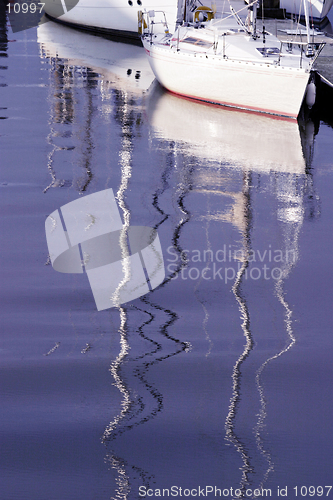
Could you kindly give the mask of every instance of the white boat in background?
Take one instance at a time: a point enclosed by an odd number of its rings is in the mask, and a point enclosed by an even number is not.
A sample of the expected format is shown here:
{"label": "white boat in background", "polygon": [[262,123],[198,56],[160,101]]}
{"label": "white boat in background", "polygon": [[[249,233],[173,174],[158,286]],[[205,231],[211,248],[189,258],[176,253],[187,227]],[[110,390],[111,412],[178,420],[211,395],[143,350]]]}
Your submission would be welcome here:
{"label": "white boat in background", "polygon": [[[297,119],[305,96],[310,108],[315,102],[315,85],[311,70],[314,62],[325,43],[312,43],[308,29],[306,41],[295,40],[283,42],[263,28],[260,32],[257,28],[256,2],[252,2],[247,8],[248,12],[247,20],[243,21],[230,5],[231,14],[221,19],[214,19],[214,10],[201,7],[192,12],[190,18],[185,14],[184,21],[173,34],[155,34],[148,28],[142,39],[152,69],[159,83],[170,91],[187,97],[221,105]],[[185,13],[190,13],[190,9],[185,9]]]}
{"label": "white boat in background", "polygon": [[[82,29],[103,34],[133,38],[137,39],[140,33],[137,25],[141,23],[141,12],[155,11],[155,17],[154,33],[164,32],[166,21],[171,31],[175,30],[175,24],[180,12],[178,5],[182,8],[183,0],[179,0],[177,6],[177,0],[45,0],[44,9],[48,17],[61,23]],[[285,12],[289,15],[297,17],[305,15],[303,0],[259,0],[258,7],[263,2],[268,5],[278,3],[279,7],[272,9],[265,7],[264,12],[277,11]],[[309,17],[316,22],[321,22],[332,7],[333,0],[309,0]],[[191,0],[191,12],[195,8],[202,7],[200,0]],[[212,0],[212,6],[220,9],[223,4],[222,0]]]}
{"label": "white boat in background", "polygon": [[155,11],[155,32],[164,32],[165,28],[165,19],[167,19],[168,25],[174,29],[177,15],[177,1],[173,0],[66,0],[62,0],[62,7],[59,6],[59,0],[47,0],[44,7],[46,15],[50,18],[59,22],[75,27],[104,34],[138,39],[139,35],[138,28],[138,16],[140,11]]}
{"label": "white boat in background", "polygon": [[[321,22],[327,15],[331,8],[333,4],[333,0],[309,0],[308,4],[310,20],[314,19],[314,22]],[[303,19],[306,15],[303,0],[279,0],[280,8],[285,10],[288,15],[291,15],[296,17],[301,16]]]}

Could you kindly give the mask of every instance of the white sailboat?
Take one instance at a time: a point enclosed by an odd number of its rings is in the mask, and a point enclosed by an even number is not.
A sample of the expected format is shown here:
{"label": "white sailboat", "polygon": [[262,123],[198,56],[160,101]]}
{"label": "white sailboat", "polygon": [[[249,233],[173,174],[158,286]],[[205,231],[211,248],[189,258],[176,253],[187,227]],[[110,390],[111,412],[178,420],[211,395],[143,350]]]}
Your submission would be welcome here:
{"label": "white sailboat", "polygon": [[324,44],[312,43],[308,29],[306,41],[295,40],[283,42],[264,29],[258,31],[256,15],[257,1],[247,5],[248,13],[247,20],[243,21],[231,5],[231,14],[220,19],[214,18],[214,10],[201,7],[192,12],[185,8],[185,18],[173,34],[154,34],[151,28],[151,24],[142,38],[143,44],[153,71],[160,84],[170,91],[187,97],[222,105],[296,119],[306,95],[310,108],[315,102],[315,88],[312,73],[313,64]]}
{"label": "white sailboat", "polygon": [[133,38],[139,38],[138,25],[139,12],[144,10],[149,11],[155,8],[156,14],[156,32],[160,31],[164,32],[166,19],[171,27],[175,25],[177,13],[177,5],[175,0],[73,0],[61,0],[61,7],[58,0],[47,0],[44,7],[47,16],[52,19],[65,24],[87,30],[104,34]]}

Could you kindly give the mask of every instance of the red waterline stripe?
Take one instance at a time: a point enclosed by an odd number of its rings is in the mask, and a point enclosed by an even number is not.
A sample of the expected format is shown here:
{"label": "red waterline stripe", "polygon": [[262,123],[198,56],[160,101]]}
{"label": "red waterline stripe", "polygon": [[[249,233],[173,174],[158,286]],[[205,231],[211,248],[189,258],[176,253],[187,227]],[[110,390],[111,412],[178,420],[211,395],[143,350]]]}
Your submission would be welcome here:
{"label": "red waterline stripe", "polygon": [[175,95],[180,96],[184,98],[189,100],[193,100],[206,103],[206,104],[222,106],[226,107],[233,108],[246,112],[258,114],[267,114],[279,119],[290,121],[294,121],[299,116],[294,114],[290,115],[282,114],[276,111],[264,109],[265,108],[257,108],[249,106],[246,107],[234,104],[235,103],[229,103],[221,101],[214,102],[199,98],[194,96],[181,94],[177,92],[166,89],[170,92]]}
{"label": "red waterline stripe", "polygon": [[168,90],[163,87],[166,92],[170,92],[171,94],[176,96],[181,99],[187,100],[191,102],[195,101],[199,104],[208,106],[216,109],[222,106],[229,109],[226,109],[231,112],[242,112],[240,113],[262,116],[264,115],[267,118],[274,120],[291,122],[294,123],[298,116],[297,114],[296,118],[288,116],[273,114],[268,113],[256,110],[252,110],[245,108],[240,108],[236,106],[225,104],[220,104],[198,99],[199,98],[194,98],[190,97]]}

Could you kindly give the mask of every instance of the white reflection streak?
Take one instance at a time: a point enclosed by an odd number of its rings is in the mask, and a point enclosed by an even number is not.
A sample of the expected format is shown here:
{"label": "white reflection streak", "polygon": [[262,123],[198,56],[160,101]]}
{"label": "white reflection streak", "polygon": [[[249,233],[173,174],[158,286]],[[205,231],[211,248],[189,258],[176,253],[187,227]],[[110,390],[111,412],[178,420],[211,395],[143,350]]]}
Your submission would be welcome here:
{"label": "white reflection streak", "polygon": [[47,143],[51,145],[53,149],[52,150],[47,156],[48,160],[47,161],[47,167],[49,172],[51,176],[51,183],[44,189],[43,193],[46,193],[49,189],[55,185],[57,180],[54,172],[53,165],[54,159],[53,157],[56,151],[61,149],[53,143],[52,138],[55,134],[54,130],[51,126],[51,119],[54,119],[53,118],[52,114],[51,117],[49,121],[50,128],[51,128],[50,132],[47,136]]}
{"label": "white reflection streak", "polygon": [[[274,463],[270,454],[263,446],[263,441],[261,434],[265,426],[264,423],[267,413],[266,409],[267,405],[264,394],[264,390],[260,380],[261,375],[266,366],[272,361],[280,357],[292,348],[296,341],[292,328],[292,319],[291,321],[292,312],[287,302],[284,297],[283,286],[283,280],[281,279],[275,284],[276,294],[280,303],[281,303],[285,310],[285,321],[286,329],[289,339],[286,347],[276,354],[265,361],[258,370],[256,376],[256,380],[257,388],[259,393],[261,408],[259,412],[257,424],[254,429],[255,437],[258,449],[268,462],[268,468],[260,485],[260,488],[262,488],[267,479],[269,474],[274,470]],[[289,272],[284,277],[285,280]]]}
{"label": "white reflection streak", "polygon": [[47,356],[51,354],[60,346],[60,342],[56,342],[55,346],[48,351],[48,352],[43,355],[46,356]]}
{"label": "white reflection streak", "polygon": [[[210,354],[213,347],[213,343],[210,337],[207,327],[209,316],[208,310],[203,303],[201,304],[203,308],[205,313],[205,317],[203,321],[203,326],[208,344],[209,345],[208,350],[205,356],[208,357]],[[209,239],[209,221],[207,221],[206,228],[205,227],[207,245],[207,249],[211,251],[211,243]],[[211,256],[210,252],[208,252],[209,258],[208,265],[205,267],[209,267],[211,262]]]}
{"label": "white reflection streak", "polygon": [[112,456],[108,455],[107,457],[109,460],[112,468],[116,470],[119,476],[115,479],[118,486],[115,491],[115,495],[111,497],[111,500],[126,500],[130,491],[129,476],[127,475],[125,465],[119,460]]}
{"label": "white reflection streak", "polygon": [[239,287],[243,276],[248,265],[248,255],[247,257],[237,274],[232,290],[238,303],[242,321],[241,327],[246,341],[243,351],[237,360],[233,368],[232,377],[233,383],[232,388],[233,394],[230,401],[229,410],[226,420],[225,426],[226,432],[226,439],[233,443],[237,450],[240,454],[243,461],[242,474],[242,478],[240,484],[241,491],[245,490],[245,486],[248,482],[248,475],[252,469],[249,458],[244,447],[235,434],[233,421],[236,415],[237,404],[240,398],[240,366],[247,357],[252,349],[253,343],[249,329],[249,316],[245,302],[241,297],[239,293]]}
{"label": "white reflection streak", "polygon": [[120,154],[121,162],[121,171],[122,173],[120,186],[116,195],[119,205],[123,212],[124,222],[123,227],[120,232],[119,243],[121,248],[122,258],[123,279],[118,285],[111,298],[113,304],[117,306],[120,314],[120,330],[119,328],[121,350],[117,358],[111,365],[110,370],[115,381],[115,385],[123,396],[123,400],[121,403],[122,409],[120,414],[106,427],[103,437],[103,441],[107,440],[115,428],[128,411],[130,406],[130,394],[118,373],[121,364],[128,353],[130,348],[127,339],[126,325],[127,317],[126,310],[120,306],[120,289],[130,280],[131,276],[129,261],[130,255],[127,240],[128,230],[130,223],[130,212],[127,208],[124,199],[124,194],[128,186],[128,183],[131,176],[131,155],[129,151],[131,147],[131,140],[125,135],[123,143],[123,150]]}
{"label": "white reflection streak", "polygon": [[96,223],[96,217],[91,214],[86,213],[87,217],[91,219],[91,222],[86,226],[84,230],[87,231]]}
{"label": "white reflection streak", "polygon": [[[230,401],[229,410],[225,423],[226,435],[226,439],[232,443],[240,454],[243,462],[242,473],[242,478],[240,484],[240,488],[243,494],[248,483],[248,475],[252,470],[249,457],[244,446],[237,437],[234,431],[234,420],[236,416],[237,405],[240,399],[240,366],[248,356],[253,347],[253,342],[249,327],[249,315],[246,303],[240,294],[240,287],[243,276],[249,263],[249,245],[248,236],[243,231],[243,237],[245,250],[244,260],[242,265],[237,272],[236,279],[232,287],[232,291],[237,301],[240,313],[240,317],[242,321],[241,326],[246,341],[243,351],[237,360],[233,368],[232,375],[233,384],[232,385],[232,396]],[[244,179],[243,198],[245,198],[249,188],[249,179],[247,174]],[[248,209],[248,203],[246,199],[243,206],[243,218],[248,219],[246,212]]]}
{"label": "white reflection streak", "polygon": [[[204,311],[205,316],[202,324],[206,339],[208,343],[208,349],[205,355],[207,357],[210,355],[213,347],[213,343],[210,337],[207,327],[208,322],[209,318],[209,314],[208,310],[204,304],[204,301],[197,298]],[[211,243],[209,239],[209,222],[208,220],[205,229],[207,245],[208,255],[209,255],[209,259],[207,263],[206,268],[210,268],[211,260],[211,252],[210,254],[211,247]],[[203,279],[202,275],[194,289],[195,295]],[[210,213],[210,210],[207,211]]]}
{"label": "white reflection streak", "polygon": [[[55,102],[55,106],[53,109],[50,105],[50,110],[48,124],[50,128],[50,131],[46,138],[46,142],[52,147],[52,150],[48,153],[47,158],[47,167],[51,177],[51,182],[46,187],[43,191],[44,195],[50,188],[57,187],[62,187],[66,181],[63,179],[57,179],[56,174],[53,167],[55,152],[65,150],[68,148],[55,145],[53,138],[57,137],[56,129],[51,124],[64,123],[63,121],[59,121],[59,113],[56,108],[56,104],[61,101],[59,97],[53,92],[52,98],[50,93],[49,97],[50,99],[55,97],[60,100]],[[59,92],[63,97],[63,89],[61,85],[54,84],[50,83],[50,89],[55,86],[55,90]],[[67,82],[67,87],[71,86],[71,82],[68,82],[68,76],[66,81],[66,75],[65,71],[66,67],[65,65],[62,75],[66,84]],[[50,59],[55,65],[55,71],[57,71],[58,67],[54,60]],[[47,57],[42,50],[41,55],[42,59],[43,58]],[[50,77],[51,79],[52,72],[50,72]],[[60,114],[61,115],[63,111],[61,109]],[[69,67],[66,68],[69,70]]]}
{"label": "white reflection streak", "polygon": [[[62,181],[57,181],[56,175],[53,168],[54,156],[56,151],[61,151],[62,148],[57,146],[53,141],[53,137],[56,137],[56,132],[52,125],[52,124],[56,123],[56,114],[53,108],[49,107],[54,111],[50,111],[48,124],[50,127],[50,131],[46,139],[47,143],[52,147],[52,150],[48,153],[47,158],[47,167],[49,172],[51,176],[51,182],[43,191],[44,194],[51,188],[62,184]],[[46,57],[42,51],[42,58]],[[51,90],[54,85],[50,85]],[[50,79],[51,77],[51,71],[50,73]],[[54,93],[53,97],[56,95]]]}
{"label": "white reflection streak", "polygon": [[118,285],[115,291],[111,296],[111,300],[114,306],[119,307],[121,302],[120,295],[121,289],[131,280],[130,253],[128,243],[128,231],[130,223],[130,211],[127,209],[124,198],[124,194],[127,189],[132,172],[131,163],[131,155],[130,151],[131,147],[131,139],[124,134],[123,146],[123,150],[120,154],[121,172],[122,172],[121,181],[116,197],[120,207],[123,212],[123,216],[124,220],[123,227],[120,232],[119,243],[121,249],[123,278]]}
{"label": "white reflection streak", "polygon": [[284,280],[286,280],[297,261],[299,256],[298,247],[298,240],[300,228],[303,222],[303,217],[304,211],[302,205],[302,197],[296,195],[297,188],[294,177],[279,178],[279,187],[278,198],[285,206],[278,210],[278,217],[285,226],[285,238],[286,255],[290,255],[290,251],[294,257],[293,262],[286,262],[284,266],[281,270],[281,276],[275,285],[275,291],[278,299],[285,311],[284,323],[288,337],[287,344],[281,351],[267,359],[259,368],[256,375],[256,383],[259,394],[261,407],[258,420],[254,430],[255,437],[258,449],[268,462],[268,468],[260,485],[261,489],[269,475],[274,469],[274,465],[270,453],[264,449],[261,433],[265,426],[264,422],[267,415],[266,409],[267,405],[261,380],[262,373],[266,366],[272,361],[280,357],[292,348],[296,341],[292,327],[292,312],[287,301],[285,299],[285,293],[283,289]]}
{"label": "white reflection streak", "polygon": [[53,233],[57,226],[57,224],[56,219],[51,216],[49,216],[50,221],[51,219],[52,226],[51,233]]}
{"label": "white reflection streak", "polygon": [[120,318],[121,322],[119,331],[120,335],[120,342],[121,350],[117,357],[111,364],[110,371],[114,379],[114,384],[123,396],[123,399],[121,403],[122,409],[119,415],[117,415],[114,419],[106,428],[103,435],[102,442],[106,442],[110,437],[113,431],[129,410],[131,402],[130,399],[130,393],[125,384],[118,373],[121,365],[124,359],[127,355],[130,349],[127,339],[127,329],[126,331],[127,314],[125,309],[119,306]]}
{"label": "white reflection streak", "polygon": [[[109,439],[113,431],[128,412],[131,404],[130,393],[120,375],[119,374],[120,367],[128,353],[130,348],[127,338],[127,330],[126,326],[127,318],[127,314],[125,309],[121,307],[120,293],[122,288],[131,280],[130,257],[130,252],[128,246],[128,231],[130,223],[130,212],[125,205],[124,195],[127,189],[129,181],[131,177],[131,130],[128,130],[128,126],[123,126],[123,137],[122,150],[120,154],[121,174],[121,182],[118,190],[116,196],[118,203],[123,213],[123,227],[120,232],[119,241],[122,257],[122,262],[123,278],[110,298],[113,304],[118,308],[120,315],[120,330],[119,328],[121,350],[116,360],[111,363],[110,371],[114,379],[114,384],[122,395],[123,399],[121,403],[122,410],[107,427],[104,432],[102,441],[105,442]],[[118,474],[116,481],[118,485],[114,496],[110,500],[126,500],[130,492],[129,476],[126,472],[125,466],[112,457],[111,462],[112,467],[116,469]],[[124,112],[126,112],[126,105],[124,105]]]}
{"label": "white reflection streak", "polygon": [[83,252],[83,258],[82,263],[85,267],[89,262],[91,257],[90,254],[86,253],[87,252]]}

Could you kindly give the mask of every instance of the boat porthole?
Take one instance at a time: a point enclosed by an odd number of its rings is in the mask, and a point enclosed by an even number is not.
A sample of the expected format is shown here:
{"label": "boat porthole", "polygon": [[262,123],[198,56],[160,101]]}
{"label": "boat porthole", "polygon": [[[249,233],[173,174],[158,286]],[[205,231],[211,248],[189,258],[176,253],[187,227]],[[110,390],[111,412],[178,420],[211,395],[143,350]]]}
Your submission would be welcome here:
{"label": "boat porthole", "polygon": [[128,0],[128,3],[131,7],[133,4],[132,0]]}
{"label": "boat porthole", "polygon": [[137,4],[139,5],[143,5],[142,4],[141,0],[137,0]]}

